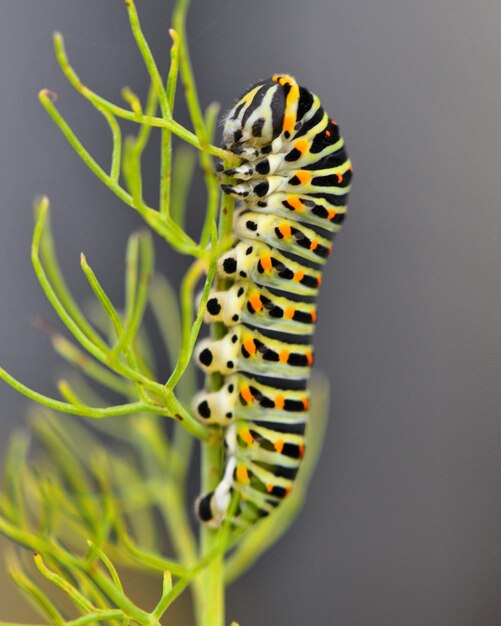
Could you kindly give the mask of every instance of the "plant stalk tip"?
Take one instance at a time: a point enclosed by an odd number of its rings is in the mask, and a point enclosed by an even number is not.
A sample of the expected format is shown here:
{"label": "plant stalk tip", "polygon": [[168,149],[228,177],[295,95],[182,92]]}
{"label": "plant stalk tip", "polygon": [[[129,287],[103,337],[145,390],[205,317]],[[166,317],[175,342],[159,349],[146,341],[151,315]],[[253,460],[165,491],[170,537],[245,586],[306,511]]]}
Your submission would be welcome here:
{"label": "plant stalk tip", "polygon": [[47,99],[54,103],[57,101],[58,97],[57,93],[54,92],[47,88],[45,88],[39,91],[39,99],[42,101]]}

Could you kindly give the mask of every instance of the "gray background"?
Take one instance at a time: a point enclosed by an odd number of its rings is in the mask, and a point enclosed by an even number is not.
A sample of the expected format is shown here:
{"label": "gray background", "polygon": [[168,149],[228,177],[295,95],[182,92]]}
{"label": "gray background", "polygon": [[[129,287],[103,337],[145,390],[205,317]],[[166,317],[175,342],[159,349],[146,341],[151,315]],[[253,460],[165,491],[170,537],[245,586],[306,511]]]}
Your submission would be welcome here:
{"label": "gray background", "polygon": [[[501,569],[499,473],[501,384],[501,259],[500,162],[500,4],[496,1],[321,0],[307,3],[298,0],[194,1],[189,24],[194,63],[204,104],[217,99],[226,107],[253,81],[279,71],[288,71],[319,95],[340,124],[356,169],[348,221],[334,248],[321,293],[317,349],[317,366],[329,373],[332,391],[331,421],[321,462],[304,510],[294,527],[229,593],[228,615],[243,625],[434,626],[493,626],[501,623],[500,577]],[[103,122],[64,84],[52,55],[50,33],[57,28],[65,33],[69,52],[81,75],[104,95],[117,100],[123,83],[144,90],[145,74],[130,35],[121,1],[2,0],[0,26],[0,171],[2,195],[0,241],[0,364],[39,390],[52,393],[56,364],[45,336],[31,326],[35,313],[55,321],[30,270],[31,198],[43,192],[52,197],[57,245],[70,283],[80,298],[88,292],[79,274],[78,253],[83,249],[116,300],[121,298],[120,278],[126,236],[140,221],[96,181],[72,153],[35,99],[38,89],[47,86],[60,93],[60,105],[101,161],[106,160],[110,144]],[[157,54],[166,56],[169,2],[150,0],[140,7],[145,29]],[[2,384],[1,438],[23,420],[27,403]],[[172,257],[158,249],[159,263],[166,267]],[[3,600],[0,618],[15,619]]]}

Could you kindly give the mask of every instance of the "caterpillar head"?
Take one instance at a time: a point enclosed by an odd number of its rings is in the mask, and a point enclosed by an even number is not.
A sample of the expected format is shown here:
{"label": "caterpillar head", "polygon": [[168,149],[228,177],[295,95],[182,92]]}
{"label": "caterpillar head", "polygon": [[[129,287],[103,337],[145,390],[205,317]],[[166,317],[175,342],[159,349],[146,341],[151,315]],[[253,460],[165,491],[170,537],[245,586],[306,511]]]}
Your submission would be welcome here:
{"label": "caterpillar head", "polygon": [[245,147],[260,148],[269,144],[283,132],[286,125],[294,125],[299,93],[299,88],[296,82],[292,77],[285,75],[276,75],[255,85],[239,99],[226,118],[223,133],[223,141],[226,148],[238,152],[239,147]]}

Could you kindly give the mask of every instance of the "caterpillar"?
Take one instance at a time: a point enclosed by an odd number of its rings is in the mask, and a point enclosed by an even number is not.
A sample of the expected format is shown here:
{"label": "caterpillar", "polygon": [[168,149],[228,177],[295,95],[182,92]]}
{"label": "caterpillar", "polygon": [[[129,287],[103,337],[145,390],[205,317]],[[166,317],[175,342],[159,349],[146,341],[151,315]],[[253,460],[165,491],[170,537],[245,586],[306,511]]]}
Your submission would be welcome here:
{"label": "caterpillar", "polygon": [[312,338],[317,317],[315,301],[321,281],[323,267],[331,251],[332,241],[344,221],[352,171],[338,126],[325,112],[318,98],[289,75],[278,74],[255,85],[239,99],[226,117],[223,133],[223,147],[239,156],[239,165],[223,172],[235,180],[235,185],[222,184],[222,191],[239,199],[233,222],[234,244],[218,261],[217,273],[229,286],[223,290],[211,289],[205,315],[206,324],[222,322],[228,331],[220,340],[204,339],[196,346],[195,357],[199,366],[208,373],[218,372],[224,381],[218,391],[204,390],[195,397],[194,408],[200,420],[225,426],[226,464],[223,477],[213,492],[199,497],[196,507],[201,521],[217,528],[225,518],[234,492],[240,495],[233,522],[240,525],[250,524],[272,512],[291,491],[305,450],[305,436],[309,407],[308,381],[313,361]]}

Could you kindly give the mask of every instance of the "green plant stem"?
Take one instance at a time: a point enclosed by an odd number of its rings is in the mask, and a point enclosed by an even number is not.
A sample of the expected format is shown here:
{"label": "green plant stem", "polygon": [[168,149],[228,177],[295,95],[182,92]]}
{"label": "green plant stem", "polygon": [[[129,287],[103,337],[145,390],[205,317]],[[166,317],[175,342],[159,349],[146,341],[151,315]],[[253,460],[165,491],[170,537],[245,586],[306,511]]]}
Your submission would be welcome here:
{"label": "green plant stem", "polygon": [[[172,159],[172,132],[168,129],[162,129],[161,134],[160,180],[159,209],[160,213],[167,216],[170,216],[171,199]],[[178,76],[179,60],[179,37],[176,32],[171,29],[169,32],[173,40],[171,51],[171,63],[166,86],[166,95],[167,103],[172,116],[173,110]]]}
{"label": "green plant stem", "polygon": [[167,219],[158,212],[140,202],[131,194],[121,187],[116,180],[112,179],[96,161],[85,148],[66,121],[54,105],[54,94],[46,90],[42,90],[39,95],[40,102],[61,131],[74,150],[94,174],[101,181],[126,204],[136,210],[141,215],[148,225],[178,251],[184,254],[189,254],[195,256],[202,256],[203,252],[191,238],[171,220]]}
{"label": "green plant stem", "polygon": [[[203,594],[197,598],[197,615],[199,626],[224,626],[225,612],[224,553],[220,551],[210,563],[201,576]],[[201,467],[201,481],[203,494],[213,491],[223,474],[224,460],[223,433],[220,427],[215,426],[211,428],[213,436],[202,444]],[[222,201],[220,216],[219,240],[229,243],[231,235],[234,201],[227,196]],[[220,540],[220,530],[215,530],[203,524],[200,531],[200,542],[202,554],[210,553]],[[223,326],[219,324],[214,324],[211,329],[211,336],[218,339],[226,332]],[[220,384],[219,377],[215,375],[210,375],[207,380],[209,390],[217,389]],[[215,280],[216,288],[224,286],[224,280],[219,276]]]}
{"label": "green plant stem", "polygon": [[[216,555],[202,573],[200,577],[202,581],[201,589],[204,595],[198,598],[197,615],[199,626],[224,626],[225,605],[224,588],[224,565],[223,554]],[[216,427],[210,440],[202,445],[201,465],[202,469],[202,493],[212,492],[217,485],[222,474],[224,459],[221,429]],[[209,554],[219,544],[219,529],[213,529],[203,525],[200,532],[200,545],[202,554]]]}
{"label": "green plant stem", "polygon": [[[182,140],[192,145],[199,150],[203,149],[197,136],[172,119],[163,118],[152,115],[138,115],[138,112],[130,111],[108,101],[97,94],[84,85],[70,64],[66,54],[63,37],[60,33],[56,33],[54,37],[54,44],[57,59],[63,72],[68,80],[72,85],[80,94],[91,102],[94,106],[99,105],[117,117],[146,126],[169,129]],[[225,150],[209,144],[206,148],[210,154],[221,159],[230,159],[235,163],[235,156]],[[50,93],[47,89],[42,91]]]}

